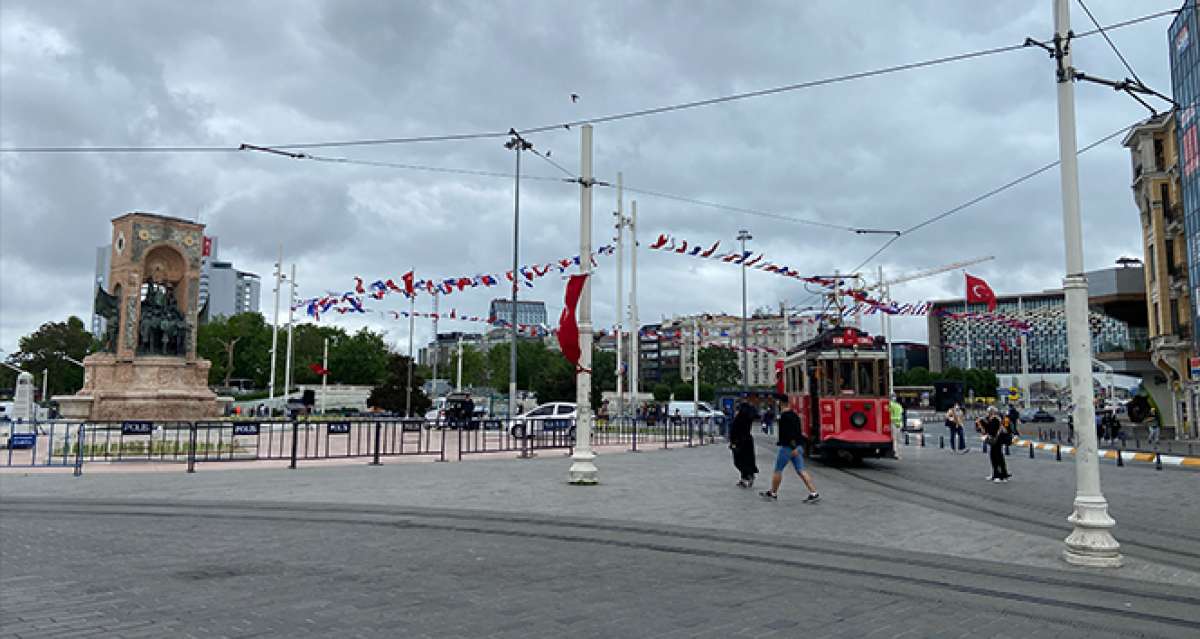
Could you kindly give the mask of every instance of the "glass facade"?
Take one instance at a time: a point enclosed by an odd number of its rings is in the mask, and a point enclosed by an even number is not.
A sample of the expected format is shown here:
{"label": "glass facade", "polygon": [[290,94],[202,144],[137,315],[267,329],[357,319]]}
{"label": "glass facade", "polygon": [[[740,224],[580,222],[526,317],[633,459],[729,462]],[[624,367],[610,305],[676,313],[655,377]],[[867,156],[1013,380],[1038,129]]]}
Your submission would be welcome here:
{"label": "glass facade", "polygon": [[[942,342],[930,346],[941,346],[941,370],[952,368],[967,369],[969,360],[972,367],[992,371],[998,374],[1017,374],[1021,372],[1020,330],[1003,322],[979,318],[967,319],[942,316],[934,318]],[[1011,319],[1021,318],[1031,326],[1028,336],[1028,359],[1030,373],[1069,373],[1064,297],[1061,292],[999,298],[993,315]],[[1136,327],[1093,308],[1090,314],[1093,353],[1147,350],[1147,330],[1143,327]],[[961,313],[965,310],[962,302],[934,304],[933,313]],[[988,315],[986,305],[973,303],[967,309],[971,314]]]}
{"label": "glass facade", "polygon": [[[1198,145],[1197,108],[1200,104],[1200,50],[1196,40],[1200,33],[1195,0],[1187,0],[1168,31],[1173,96],[1178,106],[1176,113],[1176,131],[1179,154],[1178,170],[1181,183],[1185,225],[1188,241],[1188,258],[1189,284],[1192,289],[1191,310],[1195,326],[1198,313],[1197,304],[1200,299],[1200,145]],[[1194,342],[1193,350],[1200,350]],[[1200,340],[1200,335],[1195,335],[1194,340]]]}

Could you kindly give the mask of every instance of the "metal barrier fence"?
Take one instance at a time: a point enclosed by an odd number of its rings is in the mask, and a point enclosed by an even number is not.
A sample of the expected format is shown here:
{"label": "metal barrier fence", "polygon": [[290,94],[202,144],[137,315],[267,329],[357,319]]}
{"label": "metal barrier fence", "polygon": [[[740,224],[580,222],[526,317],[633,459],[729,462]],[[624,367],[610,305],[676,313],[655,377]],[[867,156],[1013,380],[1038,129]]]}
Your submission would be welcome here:
{"label": "metal barrier fence", "polygon": [[[304,461],[370,457],[372,464],[379,464],[382,457],[425,456],[445,461],[449,458],[492,453],[517,453],[522,457],[532,457],[537,451],[563,450],[570,454],[575,446],[576,428],[575,419],[515,420],[486,419],[460,424],[400,418],[350,419],[167,422],[139,421],[46,422],[23,426],[26,432],[0,431],[7,448],[0,457],[0,467],[73,467],[79,475],[85,463],[180,463],[193,473],[197,463],[270,461],[287,461],[292,469]],[[724,433],[721,421],[708,418],[678,418],[654,421],[627,418],[598,420],[592,432],[592,444],[601,447],[623,446],[631,450],[678,445],[694,446],[712,443]]]}

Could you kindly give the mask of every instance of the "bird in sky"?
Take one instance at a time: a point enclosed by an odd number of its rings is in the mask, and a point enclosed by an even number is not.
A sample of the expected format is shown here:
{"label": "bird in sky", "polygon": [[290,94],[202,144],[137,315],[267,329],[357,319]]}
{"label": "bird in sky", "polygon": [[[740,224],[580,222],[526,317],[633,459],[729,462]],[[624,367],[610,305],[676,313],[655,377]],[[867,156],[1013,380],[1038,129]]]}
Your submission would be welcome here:
{"label": "bird in sky", "polygon": [[580,96],[577,94],[573,93],[569,95],[573,103],[577,102]]}

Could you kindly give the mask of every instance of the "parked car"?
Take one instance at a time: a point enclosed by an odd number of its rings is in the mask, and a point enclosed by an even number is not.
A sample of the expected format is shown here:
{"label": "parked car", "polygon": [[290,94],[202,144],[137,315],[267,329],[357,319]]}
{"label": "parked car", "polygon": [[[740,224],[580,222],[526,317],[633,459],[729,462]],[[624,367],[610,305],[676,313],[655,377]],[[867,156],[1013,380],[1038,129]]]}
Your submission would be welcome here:
{"label": "parked car", "polygon": [[575,431],[576,404],[567,402],[552,402],[542,404],[527,412],[515,417],[509,433],[515,438],[521,438],[546,432],[565,431],[573,438]]}
{"label": "parked car", "polygon": [[486,408],[481,405],[476,405],[468,393],[455,392],[443,397],[435,398],[433,408],[425,414],[426,421],[436,423],[444,427],[455,428],[463,428],[478,427],[479,421],[486,415]]}
{"label": "parked car", "polygon": [[920,418],[910,417],[906,421],[902,428],[903,431],[910,432],[923,432],[924,430],[923,422]]}
{"label": "parked car", "polygon": [[672,401],[668,403],[667,412],[668,416],[715,418],[719,421],[724,420],[725,416],[722,412],[715,409],[709,404],[705,402],[677,401]]}
{"label": "parked car", "polygon": [[[1056,422],[1055,417],[1051,414],[1043,409],[1037,409],[1031,417],[1025,421],[1036,422]],[[1021,419],[1025,419],[1023,415]]]}

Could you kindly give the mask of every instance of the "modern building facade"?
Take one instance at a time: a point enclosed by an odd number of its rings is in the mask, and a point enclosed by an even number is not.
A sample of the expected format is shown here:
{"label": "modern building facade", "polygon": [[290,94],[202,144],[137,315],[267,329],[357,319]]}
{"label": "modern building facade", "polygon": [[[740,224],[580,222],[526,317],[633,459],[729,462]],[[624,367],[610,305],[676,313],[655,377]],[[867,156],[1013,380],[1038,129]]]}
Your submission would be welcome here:
{"label": "modern building facade", "polygon": [[[92,297],[93,303],[98,289],[102,289],[109,293],[113,292],[109,288],[109,274],[111,262],[111,246],[107,245],[96,248],[95,269]],[[91,321],[91,334],[98,339],[102,338],[107,328],[107,320],[94,312]]]}
{"label": "modern building facade", "polygon": [[[1187,258],[1190,289],[1190,311],[1193,326],[1197,324],[1200,280],[1200,147],[1198,143],[1197,108],[1200,104],[1200,52],[1194,40],[1200,35],[1196,2],[1188,0],[1183,5],[1168,31],[1173,98],[1178,106],[1174,113],[1174,127],[1178,157],[1175,170],[1181,192],[1180,201],[1187,238]],[[1193,352],[1199,352],[1200,337],[1192,333]]]}
{"label": "modern building facade", "polygon": [[906,372],[915,368],[929,368],[929,348],[927,344],[912,342],[897,342],[893,341],[891,345],[893,369],[898,372]]}
{"label": "modern building facade", "polygon": [[1146,309],[1148,316],[1148,333],[1151,361],[1164,378],[1169,391],[1172,410],[1164,416],[1173,424],[1180,423],[1195,413],[1195,393],[1190,383],[1189,360],[1193,353],[1193,305],[1188,265],[1188,241],[1183,204],[1182,173],[1177,146],[1176,113],[1173,111],[1150,118],[1132,129],[1123,144],[1131,150],[1133,199],[1140,215],[1145,269]]}
{"label": "modern building facade", "polygon": [[208,297],[205,315],[207,320],[219,317],[227,317],[246,312],[258,312],[260,305],[261,283],[258,275],[238,270],[229,262],[214,261],[209,263],[207,271]]}
{"label": "modern building facade", "polygon": [[783,316],[760,313],[747,319],[747,345],[750,349],[745,360],[742,356],[742,322],[740,317],[721,314],[710,314],[672,318],[657,324],[643,326],[639,340],[639,375],[643,388],[673,376],[690,382],[694,375],[693,348],[720,347],[729,348],[735,352],[740,371],[745,361],[749,364],[748,384],[752,387],[770,387],[774,385],[776,362],[784,357],[787,349],[815,336],[818,330],[816,318],[806,315],[790,315],[786,334]]}
{"label": "modern building facade", "polygon": [[[516,320],[519,325],[532,325],[543,326],[547,324],[547,315],[544,301],[518,300],[516,310]],[[489,308],[489,317],[494,319],[497,326],[510,321],[512,310],[512,301],[507,299],[493,299]]]}

